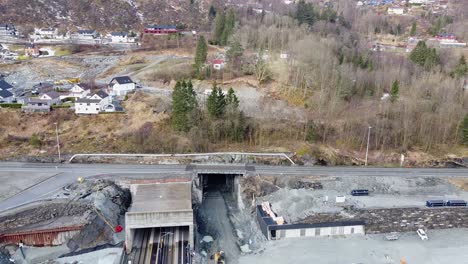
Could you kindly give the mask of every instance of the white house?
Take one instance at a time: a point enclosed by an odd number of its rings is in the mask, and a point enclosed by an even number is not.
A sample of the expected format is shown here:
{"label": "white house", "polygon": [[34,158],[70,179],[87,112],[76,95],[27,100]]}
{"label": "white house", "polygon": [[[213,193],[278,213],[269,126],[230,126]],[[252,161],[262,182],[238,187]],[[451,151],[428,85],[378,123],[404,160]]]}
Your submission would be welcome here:
{"label": "white house", "polygon": [[109,84],[109,88],[110,92],[111,95],[120,96],[124,96],[129,92],[135,90],[135,84],[131,79],[130,77],[126,76],[119,76],[121,77],[116,77],[111,80]]}
{"label": "white house", "polygon": [[409,0],[408,3],[411,4],[425,4],[429,1],[427,0]]}
{"label": "white house", "polygon": [[100,106],[101,101],[100,99],[80,98],[78,98],[75,102],[75,113],[78,114],[98,114],[101,110],[101,104]]}
{"label": "white house", "polygon": [[78,30],[74,36],[74,38],[85,40],[91,40],[96,39],[99,35],[96,30]]}
{"label": "white house", "polygon": [[54,39],[56,38],[58,34],[58,30],[55,28],[38,28],[40,29],[35,29],[35,35],[38,36],[43,39]]}
{"label": "white house", "polygon": [[101,90],[97,92],[89,97],[89,99],[101,100],[100,103],[102,111],[107,105],[112,103],[112,97],[105,92]]}
{"label": "white house", "polygon": [[13,94],[9,91],[5,89],[0,89],[0,102],[5,103],[10,103],[12,102],[14,98]]}
{"label": "white house", "polygon": [[403,15],[404,13],[404,8],[400,6],[392,6],[388,8],[387,13],[390,15]]}
{"label": "white house", "polygon": [[77,83],[70,89],[70,93],[67,97],[79,98],[83,98],[89,95],[91,91],[91,87],[89,85],[81,83]]}
{"label": "white house", "polygon": [[213,59],[211,62],[212,66],[213,64],[213,69],[218,70],[222,70],[224,68],[225,64],[223,60],[221,59]]}
{"label": "white house", "polygon": [[136,41],[135,37],[129,36],[130,35],[126,32],[113,32],[109,34],[109,38],[110,37],[112,43],[133,43]]}
{"label": "white house", "polygon": [[39,96],[39,99],[44,101],[48,103],[49,105],[58,104],[61,102],[60,95],[60,94],[54,91],[49,91],[51,92],[44,93]]}

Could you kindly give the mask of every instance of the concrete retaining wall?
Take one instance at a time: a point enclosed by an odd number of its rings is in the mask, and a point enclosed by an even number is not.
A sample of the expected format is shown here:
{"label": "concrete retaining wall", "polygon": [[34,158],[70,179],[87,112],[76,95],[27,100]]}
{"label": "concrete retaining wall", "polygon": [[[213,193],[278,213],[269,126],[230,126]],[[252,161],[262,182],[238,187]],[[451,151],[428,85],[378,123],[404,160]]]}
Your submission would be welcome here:
{"label": "concrete retaining wall", "polygon": [[346,214],[316,214],[305,219],[301,223],[312,223],[324,221],[344,221],[352,219],[360,219],[366,222],[366,233],[373,233],[406,232],[417,230],[419,228],[434,229],[457,228],[468,228],[468,208],[392,208],[388,209],[351,210],[346,210]]}

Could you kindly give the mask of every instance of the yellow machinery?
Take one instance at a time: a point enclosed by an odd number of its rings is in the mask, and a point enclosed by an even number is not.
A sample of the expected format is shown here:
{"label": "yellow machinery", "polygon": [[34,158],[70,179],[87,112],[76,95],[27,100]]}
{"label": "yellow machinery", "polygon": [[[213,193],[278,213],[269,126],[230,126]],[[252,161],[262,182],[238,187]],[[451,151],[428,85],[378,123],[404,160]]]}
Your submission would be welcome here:
{"label": "yellow machinery", "polygon": [[225,255],[224,251],[221,250],[221,251],[216,252],[213,256],[213,258],[216,264],[225,264]]}

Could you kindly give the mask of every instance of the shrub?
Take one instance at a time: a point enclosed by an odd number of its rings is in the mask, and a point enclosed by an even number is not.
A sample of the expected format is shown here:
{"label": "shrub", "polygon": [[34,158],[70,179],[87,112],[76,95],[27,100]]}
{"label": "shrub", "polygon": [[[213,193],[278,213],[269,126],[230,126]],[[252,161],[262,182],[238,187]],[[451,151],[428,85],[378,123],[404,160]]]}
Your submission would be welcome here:
{"label": "shrub", "polygon": [[34,134],[30,137],[29,142],[29,144],[34,147],[37,148],[39,148],[40,147],[42,142],[41,141],[37,135],[35,134]]}
{"label": "shrub", "polygon": [[5,108],[9,108],[20,109],[22,106],[22,104],[16,103],[2,103],[1,102],[0,107]]}

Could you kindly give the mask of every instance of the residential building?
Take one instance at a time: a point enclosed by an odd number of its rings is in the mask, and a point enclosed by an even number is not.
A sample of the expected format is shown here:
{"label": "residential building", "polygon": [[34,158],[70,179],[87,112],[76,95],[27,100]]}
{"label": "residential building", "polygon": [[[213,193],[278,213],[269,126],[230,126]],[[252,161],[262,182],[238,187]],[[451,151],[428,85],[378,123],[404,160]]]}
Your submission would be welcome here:
{"label": "residential building", "polygon": [[78,98],[75,102],[75,113],[78,114],[98,114],[101,110],[101,104],[100,106],[101,101],[100,99],[80,98]]}
{"label": "residential building", "polygon": [[173,34],[178,33],[178,30],[176,26],[172,25],[149,25],[145,27],[144,32],[145,33],[149,34],[162,35]]}
{"label": "residential building", "polygon": [[109,90],[111,95],[120,96],[124,96],[129,92],[135,90],[135,84],[131,79],[130,77],[126,76],[119,76],[121,77],[117,77],[113,78],[109,84]]}
{"label": "residential building", "polygon": [[40,55],[40,51],[38,46],[33,43],[29,43],[25,45],[25,47],[24,52],[26,56],[35,57],[41,56]]}
{"label": "residential building", "polygon": [[112,96],[111,96],[104,91],[100,90],[89,97],[89,99],[92,99],[101,100],[100,102],[101,108],[105,107],[106,105],[111,104],[112,100]]}
{"label": "residential building", "polygon": [[40,94],[49,92],[54,90],[54,83],[45,81],[47,82],[39,82],[39,83],[32,86],[32,93],[35,94]]}
{"label": "residential building", "polygon": [[0,36],[15,36],[17,35],[17,31],[16,30],[15,25],[11,24],[0,24]]}
{"label": "residential building", "polygon": [[30,98],[21,108],[23,112],[30,112],[28,113],[36,112],[40,112],[45,113],[50,112],[50,105],[48,101],[37,99]]}
{"label": "residential building", "polygon": [[390,15],[403,15],[404,13],[404,7],[400,6],[392,6],[388,8],[387,13]]}
{"label": "residential building", "polygon": [[38,29],[35,29],[35,35],[38,36],[43,39],[53,39],[57,38],[58,34],[58,30],[55,28],[42,28]]}
{"label": "residential building", "polygon": [[70,93],[67,97],[79,98],[83,98],[87,96],[91,93],[91,86],[87,84],[81,83],[77,83],[70,89]]}
{"label": "residential building", "polygon": [[110,38],[112,43],[134,43],[136,40],[134,36],[130,36],[127,32],[113,32],[111,33],[110,34]]}
{"label": "residential building", "polygon": [[96,30],[78,30],[74,35],[73,37],[76,39],[87,40],[93,40],[97,38],[98,38],[99,35]]}
{"label": "residential building", "polygon": [[429,1],[427,0],[409,0],[408,3],[411,4],[418,4],[416,5],[421,4],[425,4]]}
{"label": "residential building", "polygon": [[14,98],[14,94],[7,90],[0,89],[0,102],[5,103],[9,103],[13,102]]}
{"label": "residential building", "polygon": [[213,69],[217,70],[221,70],[223,69],[225,65],[224,60],[220,59],[214,59],[210,61],[210,63],[213,67]]}
{"label": "residential building", "polygon": [[60,95],[58,92],[54,91],[49,91],[51,92],[44,93],[39,96],[39,100],[43,100],[46,103],[50,105],[59,104],[60,104],[61,100],[60,99]]}

